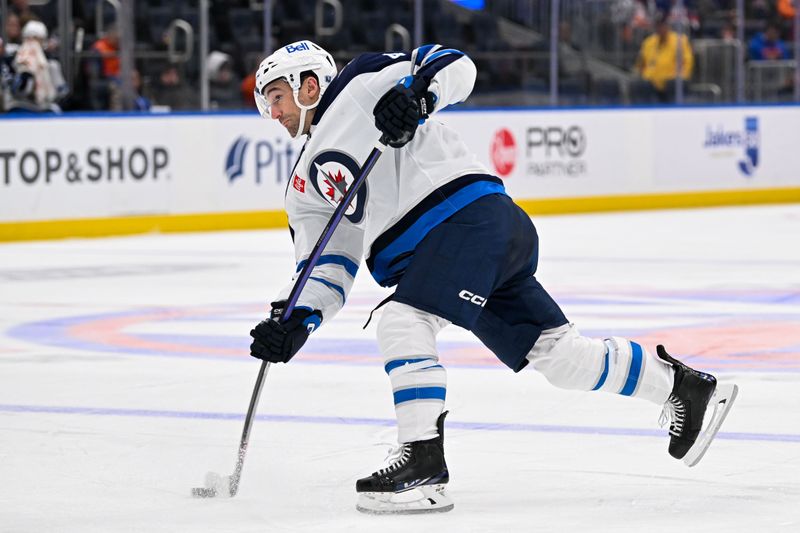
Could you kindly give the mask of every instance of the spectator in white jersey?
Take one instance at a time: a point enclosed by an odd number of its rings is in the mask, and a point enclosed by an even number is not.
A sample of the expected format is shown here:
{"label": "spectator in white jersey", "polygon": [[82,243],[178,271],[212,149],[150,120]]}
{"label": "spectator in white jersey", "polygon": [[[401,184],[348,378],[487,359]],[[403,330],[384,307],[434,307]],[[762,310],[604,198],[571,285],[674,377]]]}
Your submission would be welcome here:
{"label": "spectator in white jersey", "polygon": [[689,368],[658,346],[655,355],[634,341],[617,337],[601,339],[582,336],[536,279],[538,237],[530,218],[508,196],[500,179],[490,174],[453,131],[431,115],[468,97],[477,78],[474,63],[459,50],[426,44],[408,53],[366,53],[355,58],[338,73],[331,55],[312,42],[300,41],[281,48],[262,62],[256,73],[255,99],[263,116],[279,121],[293,138],[308,137],[291,175],[285,199],[299,274],[332,213],[380,136],[391,146],[378,161],[328,243],[289,319],[280,321],[292,283],[274,299],[271,316],[252,329],[252,356],[271,362],[289,362],[316,328],[331,321],[346,300],[363,255],[373,277],[382,286],[395,287],[377,326],[377,338],[391,385],[397,418],[399,447],[387,466],[356,482],[359,510],[376,513],[446,511],[454,506],[444,490],[449,479],[443,444],[446,371],[436,352],[436,335],[451,322],[469,330],[515,373],[530,365],[558,387],[588,391],[602,391],[640,398],[661,406],[671,420],[669,454],[692,465],[698,461],[712,440],[736,393],[735,385],[717,384],[715,377]]}
{"label": "spectator in white jersey", "polygon": [[67,95],[68,89],[63,76],[60,64],[55,60],[47,58],[44,48],[48,35],[47,28],[43,23],[36,20],[32,20],[24,26],[22,33],[23,40],[13,59],[14,78],[9,93],[10,97],[7,106],[9,113],[36,113],[61,112],[57,102]]}

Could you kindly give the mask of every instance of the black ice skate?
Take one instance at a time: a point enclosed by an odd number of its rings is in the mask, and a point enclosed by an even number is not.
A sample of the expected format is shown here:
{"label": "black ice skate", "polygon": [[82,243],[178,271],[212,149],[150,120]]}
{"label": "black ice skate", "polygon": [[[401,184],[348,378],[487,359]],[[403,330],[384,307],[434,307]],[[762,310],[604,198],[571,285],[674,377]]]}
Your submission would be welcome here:
{"label": "black ice skate", "polygon": [[433,439],[403,444],[397,452],[397,457],[386,467],[369,476],[358,480],[356,484],[356,490],[359,494],[357,509],[362,512],[376,514],[406,514],[450,511],[455,506],[443,491],[450,478],[444,457],[443,442],[443,424],[447,412],[443,412],[437,420],[438,437]]}
{"label": "black ice skate", "polygon": [[[672,366],[675,372],[673,389],[665,405],[661,420],[671,420],[669,452],[672,457],[683,460],[685,464],[691,467],[698,463],[712,442],[732,405],[738,392],[737,385],[718,385],[715,376],[694,370],[669,355],[662,345],[657,345],[657,355]],[[714,408],[708,419],[704,430],[703,424],[710,407]]]}

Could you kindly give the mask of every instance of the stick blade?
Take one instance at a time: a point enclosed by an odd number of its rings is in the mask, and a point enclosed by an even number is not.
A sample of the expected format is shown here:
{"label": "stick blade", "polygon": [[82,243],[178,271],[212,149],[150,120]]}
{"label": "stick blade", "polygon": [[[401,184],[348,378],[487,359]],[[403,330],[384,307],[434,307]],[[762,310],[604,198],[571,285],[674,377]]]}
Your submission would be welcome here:
{"label": "stick blade", "polygon": [[197,498],[231,497],[235,494],[231,490],[231,476],[223,476],[214,472],[207,472],[205,479],[205,486],[192,488],[191,493],[192,497]]}
{"label": "stick blade", "polygon": [[218,493],[212,488],[200,487],[196,487],[191,489],[191,496],[194,498],[208,498],[215,497]]}

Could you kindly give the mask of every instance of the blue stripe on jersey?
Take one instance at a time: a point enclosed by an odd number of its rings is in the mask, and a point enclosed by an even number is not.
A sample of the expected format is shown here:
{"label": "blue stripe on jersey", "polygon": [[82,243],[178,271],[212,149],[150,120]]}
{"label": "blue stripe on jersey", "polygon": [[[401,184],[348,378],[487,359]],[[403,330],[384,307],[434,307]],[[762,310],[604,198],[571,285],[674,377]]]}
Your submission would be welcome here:
{"label": "blue stripe on jersey", "polygon": [[437,45],[433,44],[427,44],[429,45],[424,45],[416,49],[417,54],[415,62],[415,65],[420,66],[423,60],[428,53]]}
{"label": "blue stripe on jersey", "polygon": [[[481,197],[492,194],[506,194],[503,186],[499,179],[483,175],[468,175],[453,181],[434,191],[391,228],[386,231],[373,242],[370,258],[366,261],[373,277],[382,286],[392,286],[396,284],[404,271],[413,250],[431,230],[458,211]],[[468,184],[460,187],[459,179]],[[401,261],[394,261],[401,255],[405,255]]]}
{"label": "blue stripe on jersey", "polygon": [[607,346],[606,348],[604,359],[604,365],[603,370],[599,379],[597,383],[592,390],[594,391],[598,390],[604,385],[608,375],[609,369],[609,354]]}
{"label": "blue stripe on jersey", "polygon": [[385,370],[388,375],[392,370],[405,365],[424,361],[433,361],[429,358],[416,358],[414,359],[401,359],[390,361],[385,365]]}
{"label": "blue stripe on jersey", "polygon": [[[328,254],[330,255],[322,255],[318,261],[317,266],[328,264],[335,264],[343,266],[347,272],[351,277],[355,277],[358,269],[358,265],[347,257],[340,255]],[[308,262],[307,259],[301,261],[297,266],[296,272],[300,272]]]}
{"label": "blue stripe on jersey", "polygon": [[364,73],[377,72],[393,64],[404,61],[410,61],[410,53],[365,53],[356,57],[347,64],[337,75],[326,89],[316,109],[312,123],[314,125],[318,124],[327,109],[343,89],[357,76]]}
{"label": "blue stripe on jersey", "polygon": [[444,50],[439,50],[434,53],[430,55],[430,57],[425,58],[423,62],[423,66],[428,64],[440,57],[449,54],[454,54],[458,56],[462,56],[465,54],[459,50],[453,49],[442,49]]}
{"label": "blue stripe on jersey", "polygon": [[446,394],[446,388],[442,387],[418,387],[414,388],[406,389],[394,392],[394,403],[397,405],[409,401],[427,399],[435,399],[444,401]]}
{"label": "blue stripe on jersey", "polygon": [[465,55],[463,53],[456,50],[449,49],[438,51],[431,55],[432,59],[426,60],[424,64],[415,72],[415,76],[422,78],[430,82],[436,74],[448,65],[456,61]]}
{"label": "blue stripe on jersey", "polygon": [[344,302],[346,298],[344,289],[340,286],[326,280],[322,278],[312,276],[308,279],[316,281],[338,292],[341,296]]}
{"label": "blue stripe on jersey", "polygon": [[634,342],[629,342],[631,347],[632,355],[630,369],[625,384],[619,394],[629,396],[633,394],[636,388],[642,367],[643,359],[642,349],[640,345]]}

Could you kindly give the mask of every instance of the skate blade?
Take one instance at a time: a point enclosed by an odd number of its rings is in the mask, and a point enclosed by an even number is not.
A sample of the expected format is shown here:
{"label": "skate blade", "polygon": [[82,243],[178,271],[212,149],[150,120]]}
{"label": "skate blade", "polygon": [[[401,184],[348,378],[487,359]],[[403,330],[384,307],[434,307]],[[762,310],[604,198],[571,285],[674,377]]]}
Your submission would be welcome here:
{"label": "skate blade", "polygon": [[683,461],[687,466],[692,467],[696,465],[703,457],[719,430],[734,402],[738,393],[738,386],[734,384],[718,384],[709,404],[709,408],[713,404],[713,414],[705,429],[701,432],[696,441],[684,457]]}
{"label": "skate blade", "polygon": [[421,486],[409,491],[398,493],[365,492],[359,494],[356,509],[362,513],[379,515],[396,514],[416,514],[440,512],[447,512],[453,509],[454,505],[446,493],[444,484]]}

